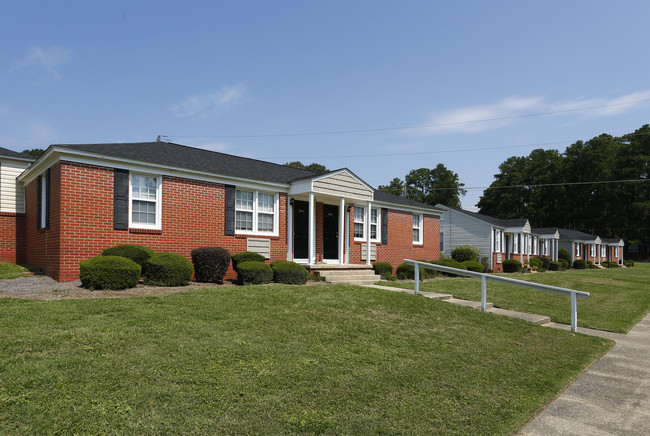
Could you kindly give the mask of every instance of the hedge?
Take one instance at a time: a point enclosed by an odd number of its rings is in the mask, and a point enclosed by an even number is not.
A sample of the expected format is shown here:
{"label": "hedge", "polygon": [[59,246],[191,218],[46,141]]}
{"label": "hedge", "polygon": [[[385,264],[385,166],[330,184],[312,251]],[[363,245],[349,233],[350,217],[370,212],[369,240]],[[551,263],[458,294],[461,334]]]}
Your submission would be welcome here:
{"label": "hedge", "polygon": [[522,263],[514,259],[507,259],[502,262],[503,269],[504,273],[508,273],[521,272],[523,269]]}
{"label": "hedge", "polygon": [[550,264],[551,260],[550,257],[546,256],[545,256],[541,258],[541,259],[543,263],[542,267],[547,270],[551,269],[550,268]]}
{"label": "hedge", "polygon": [[277,261],[272,263],[273,278],[274,282],[286,284],[305,284],[309,277],[309,273],[305,267],[294,262],[283,260],[281,261]]}
{"label": "hedge", "polygon": [[156,253],[146,263],[146,269],[145,284],[156,286],[182,286],[187,284],[191,280],[193,272],[193,265],[189,260],[180,254],[172,253]]}
{"label": "hedge", "polygon": [[[238,266],[237,271],[238,283],[242,285],[257,284],[265,284],[270,282],[273,277],[273,271],[270,266],[263,262],[253,261],[242,261]],[[275,264],[276,268],[279,264]]]}
{"label": "hedge", "polygon": [[633,260],[624,260],[624,263],[623,263],[625,267],[634,267],[635,263]]}
{"label": "hedge", "polygon": [[540,268],[544,268],[544,263],[542,259],[534,257],[531,257],[529,261],[529,265],[538,269]]}
{"label": "hedge", "polygon": [[93,290],[98,289],[107,289],[118,290],[135,287],[138,283],[141,273],[141,267],[135,262],[122,256],[106,256],[102,255],[85,260],[80,262],[80,276],[82,287]]}
{"label": "hedge", "polygon": [[573,262],[573,268],[576,269],[587,269],[587,265],[586,261],[581,259],[578,259]]}
{"label": "hedge", "polygon": [[568,266],[572,261],[571,255],[568,250],[562,248],[558,250],[558,261],[561,261],[562,259],[566,260]]}
{"label": "hedge", "polygon": [[551,271],[561,271],[563,266],[562,267],[562,262],[556,261],[550,261],[549,264],[549,268],[547,268]]}
{"label": "hedge", "polygon": [[564,271],[568,269],[570,264],[570,262],[565,259],[561,258],[559,258],[559,261],[562,265],[560,269],[560,271]]}
{"label": "hedge", "polygon": [[592,261],[588,260],[586,260],[586,265],[588,269],[590,269],[594,267],[594,265]]}
{"label": "hedge", "polygon": [[601,264],[603,267],[608,268],[616,268],[618,267],[618,263],[617,262],[607,261],[602,261]]}
{"label": "hedge", "polygon": [[241,252],[234,254],[231,258],[234,270],[237,271],[238,268],[238,264],[244,262],[248,261],[259,262],[265,262],[265,257],[262,255],[257,253],[245,251],[246,252]]}
{"label": "hedge", "polygon": [[107,248],[102,251],[102,256],[120,256],[131,260],[140,265],[144,273],[144,270],[146,261],[155,253],[152,249],[143,246],[137,245],[122,244]]}
{"label": "hedge", "polygon": [[386,278],[387,276],[391,276],[393,272],[393,266],[388,262],[375,262],[373,265],[373,269],[375,273],[379,275],[383,278]]}
{"label": "hedge", "polygon": [[[464,265],[452,259],[446,258],[442,258],[431,262],[434,264],[463,270],[467,270],[468,268]],[[451,277],[456,277],[457,275],[452,273],[442,272],[440,273],[444,275]]]}
{"label": "hedge", "polygon": [[192,250],[191,254],[195,275],[195,280],[200,282],[223,284],[223,278],[227,272],[230,262],[231,257],[228,251],[221,247],[200,247]]}
{"label": "hedge", "polygon": [[[413,264],[403,263],[397,267],[396,274],[397,278],[403,280],[407,279],[414,280],[415,276],[415,268]],[[419,276],[420,280],[437,277],[436,271],[430,269],[426,269],[420,266],[419,271]],[[425,261],[421,261],[419,262],[429,263]]]}
{"label": "hedge", "polygon": [[462,245],[453,249],[451,255],[452,259],[460,263],[467,261],[479,261],[480,255],[480,251],[477,247],[470,245]]}
{"label": "hedge", "polygon": [[460,264],[464,266],[465,266],[468,271],[472,271],[482,273],[485,269],[484,265],[479,262],[473,261],[465,261]]}

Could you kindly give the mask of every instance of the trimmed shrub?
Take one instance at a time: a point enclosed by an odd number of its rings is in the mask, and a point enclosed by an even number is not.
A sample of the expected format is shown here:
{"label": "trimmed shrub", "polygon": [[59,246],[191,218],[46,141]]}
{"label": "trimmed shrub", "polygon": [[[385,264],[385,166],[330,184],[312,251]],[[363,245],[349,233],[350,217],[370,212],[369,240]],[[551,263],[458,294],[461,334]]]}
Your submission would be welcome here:
{"label": "trimmed shrub", "polygon": [[234,270],[237,271],[238,269],[238,264],[244,262],[248,261],[259,262],[265,262],[264,256],[257,253],[245,251],[246,252],[235,253],[231,258]]}
{"label": "trimmed shrub", "polygon": [[[466,266],[452,259],[444,258],[442,258],[432,262],[431,263],[452,268],[460,269],[463,270],[467,270]],[[452,273],[442,272],[440,273],[442,274],[449,277],[457,277],[457,275]]]}
{"label": "trimmed shrub", "polygon": [[560,271],[564,271],[568,269],[570,263],[566,259],[560,258],[559,257],[559,261],[562,265],[560,269]]}
{"label": "trimmed shrub", "polygon": [[144,271],[146,261],[155,253],[152,249],[142,246],[137,245],[121,244],[123,245],[118,245],[107,248],[102,251],[102,256],[120,256],[131,260],[141,266],[143,273]]}
{"label": "trimmed shrub", "polygon": [[382,279],[386,278],[388,276],[392,275],[393,270],[393,266],[388,262],[376,262],[373,264],[373,268],[374,272],[382,277]]}
{"label": "trimmed shrub", "polygon": [[558,252],[558,261],[561,261],[562,259],[566,260],[568,266],[572,261],[571,255],[567,249],[561,248]]}
{"label": "trimmed shrub", "polygon": [[480,250],[476,247],[471,245],[463,245],[455,248],[452,251],[451,258],[457,262],[461,263],[465,261],[479,261],[480,254]]}
{"label": "trimmed shrub", "polygon": [[[270,266],[263,262],[248,260],[250,261],[243,261],[238,264],[237,273],[238,281],[240,285],[259,284],[265,284],[270,282],[273,277],[273,271]],[[279,263],[274,266],[278,267]]]}
{"label": "trimmed shrub", "polygon": [[550,261],[549,264],[549,270],[552,271],[561,271],[562,269],[562,262],[556,261]]}
{"label": "trimmed shrub", "polygon": [[585,260],[580,259],[573,261],[573,268],[576,269],[585,269],[587,268],[587,264]]}
{"label": "trimmed shrub", "polygon": [[633,260],[624,260],[624,263],[623,263],[625,267],[634,267],[635,263]]}
{"label": "trimmed shrub", "polygon": [[587,269],[592,269],[594,266],[593,262],[589,260],[587,260],[585,261]]}
{"label": "trimmed shrub", "polygon": [[230,255],[228,251],[221,247],[200,247],[192,250],[191,254],[195,275],[195,280],[199,282],[222,284],[225,275],[230,264]]}
{"label": "trimmed shrub", "polygon": [[615,262],[609,261],[602,261],[601,264],[603,267],[608,268],[617,268],[618,266],[619,265]]}
{"label": "trimmed shrub", "polygon": [[538,269],[540,268],[544,268],[544,263],[542,259],[538,258],[531,257],[529,261],[529,265]]}
{"label": "trimmed shrub", "polygon": [[294,262],[283,260],[281,261],[276,261],[272,263],[273,279],[275,283],[292,284],[305,284],[309,276],[309,273],[305,267]]}
{"label": "trimmed shrub", "polygon": [[514,259],[507,259],[502,262],[503,269],[504,273],[510,273],[521,272],[523,269],[523,265],[518,261]]}
{"label": "trimmed shrub", "polygon": [[461,263],[461,265],[465,266],[467,270],[482,273],[484,270],[484,265],[478,262],[474,261],[465,261]]}
{"label": "trimmed shrub", "polygon": [[541,259],[543,263],[542,266],[544,269],[549,270],[550,268],[550,264],[551,260],[550,257],[546,256],[545,256],[541,258]]}
{"label": "trimmed shrub", "polygon": [[80,262],[80,276],[82,287],[93,290],[98,289],[107,289],[118,290],[135,287],[138,283],[141,273],[141,267],[135,262],[122,256],[107,256],[101,255]]}
{"label": "trimmed shrub", "polygon": [[[411,279],[409,280],[414,280],[415,274],[415,269],[414,265],[406,263],[401,263],[398,267],[396,271],[396,275],[397,279],[404,280]],[[427,269],[420,267],[419,272],[419,276],[420,280],[436,277],[437,275],[436,271]],[[427,262],[425,261],[419,261],[422,262]]]}
{"label": "trimmed shrub", "polygon": [[145,269],[146,269],[145,284],[156,286],[182,286],[187,284],[191,280],[193,272],[193,265],[189,260],[180,254],[172,253],[156,253],[147,261]]}

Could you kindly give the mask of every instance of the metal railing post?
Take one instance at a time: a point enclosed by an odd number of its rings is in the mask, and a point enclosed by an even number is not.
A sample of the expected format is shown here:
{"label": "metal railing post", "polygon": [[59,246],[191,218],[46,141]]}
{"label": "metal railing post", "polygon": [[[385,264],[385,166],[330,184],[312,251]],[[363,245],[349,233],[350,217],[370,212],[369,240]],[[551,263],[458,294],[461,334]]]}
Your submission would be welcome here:
{"label": "metal railing post", "polygon": [[487,305],[487,279],[485,275],[481,275],[481,309],[482,311],[486,311]]}
{"label": "metal railing post", "polygon": [[576,332],[577,328],[577,304],[576,293],[572,291],[571,296],[571,330],[572,332]]}
{"label": "metal railing post", "polygon": [[419,264],[416,262],[414,266],[415,266],[414,273],[414,281],[415,279],[414,287],[414,291],[415,295],[418,295],[419,293]]}

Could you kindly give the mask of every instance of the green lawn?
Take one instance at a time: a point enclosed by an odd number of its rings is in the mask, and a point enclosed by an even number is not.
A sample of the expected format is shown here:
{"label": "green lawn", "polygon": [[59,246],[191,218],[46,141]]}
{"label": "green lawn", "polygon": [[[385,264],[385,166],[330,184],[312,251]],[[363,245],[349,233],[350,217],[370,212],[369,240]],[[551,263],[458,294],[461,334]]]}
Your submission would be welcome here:
{"label": "green lawn", "polygon": [[[646,315],[650,310],[650,263],[638,263],[632,268],[577,270],[531,274],[505,274],[503,276],[555,286],[589,292],[590,296],[585,299],[578,299],[578,326],[586,327],[621,333],[625,333]],[[488,282],[488,301],[499,307],[524,312],[545,315],[560,323],[570,323],[570,297],[491,282]],[[452,294],[460,298],[481,301],[480,280],[460,277],[421,283],[420,290]],[[413,283],[382,282],[383,285],[413,289]]]}
{"label": "green lawn", "polygon": [[20,277],[24,276],[24,272],[28,272],[28,269],[11,263],[4,262],[0,262],[0,279],[11,279]]}
{"label": "green lawn", "polygon": [[401,293],[344,285],[291,287],[278,285],[204,289],[163,296],[116,299],[41,301],[0,299],[0,434],[463,434],[512,434],[574,378],[609,349],[613,341],[536,326],[520,321]]}

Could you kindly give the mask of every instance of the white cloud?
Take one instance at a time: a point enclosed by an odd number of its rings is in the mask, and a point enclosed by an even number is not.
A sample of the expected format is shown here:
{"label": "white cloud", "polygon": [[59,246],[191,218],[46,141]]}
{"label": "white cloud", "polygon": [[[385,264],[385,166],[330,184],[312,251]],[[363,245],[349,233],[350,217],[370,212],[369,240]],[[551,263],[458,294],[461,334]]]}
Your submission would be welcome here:
{"label": "white cloud", "polygon": [[194,94],[181,103],[173,107],[172,110],[177,117],[191,117],[196,116],[204,118],[211,114],[217,113],[218,111],[226,109],[237,103],[241,102],[246,91],[246,87],[241,84],[231,86],[229,85],[223,86],[219,91]]}
{"label": "white cloud", "polygon": [[511,96],[494,103],[454,109],[431,115],[423,132],[430,135],[455,132],[468,133],[474,133],[498,128],[513,124],[527,118],[542,115],[564,116],[575,115],[586,117],[610,116],[620,114],[650,103],[650,90],[643,90],[611,98],[581,98],[572,100],[556,101],[549,102],[542,97],[529,97]]}
{"label": "white cloud", "polygon": [[62,66],[70,62],[74,53],[71,49],[65,47],[57,46],[48,48],[38,47],[32,47],[24,58],[16,62],[13,67],[12,71],[27,69],[43,69],[53,77],[57,79],[61,78],[61,74],[57,70]]}

